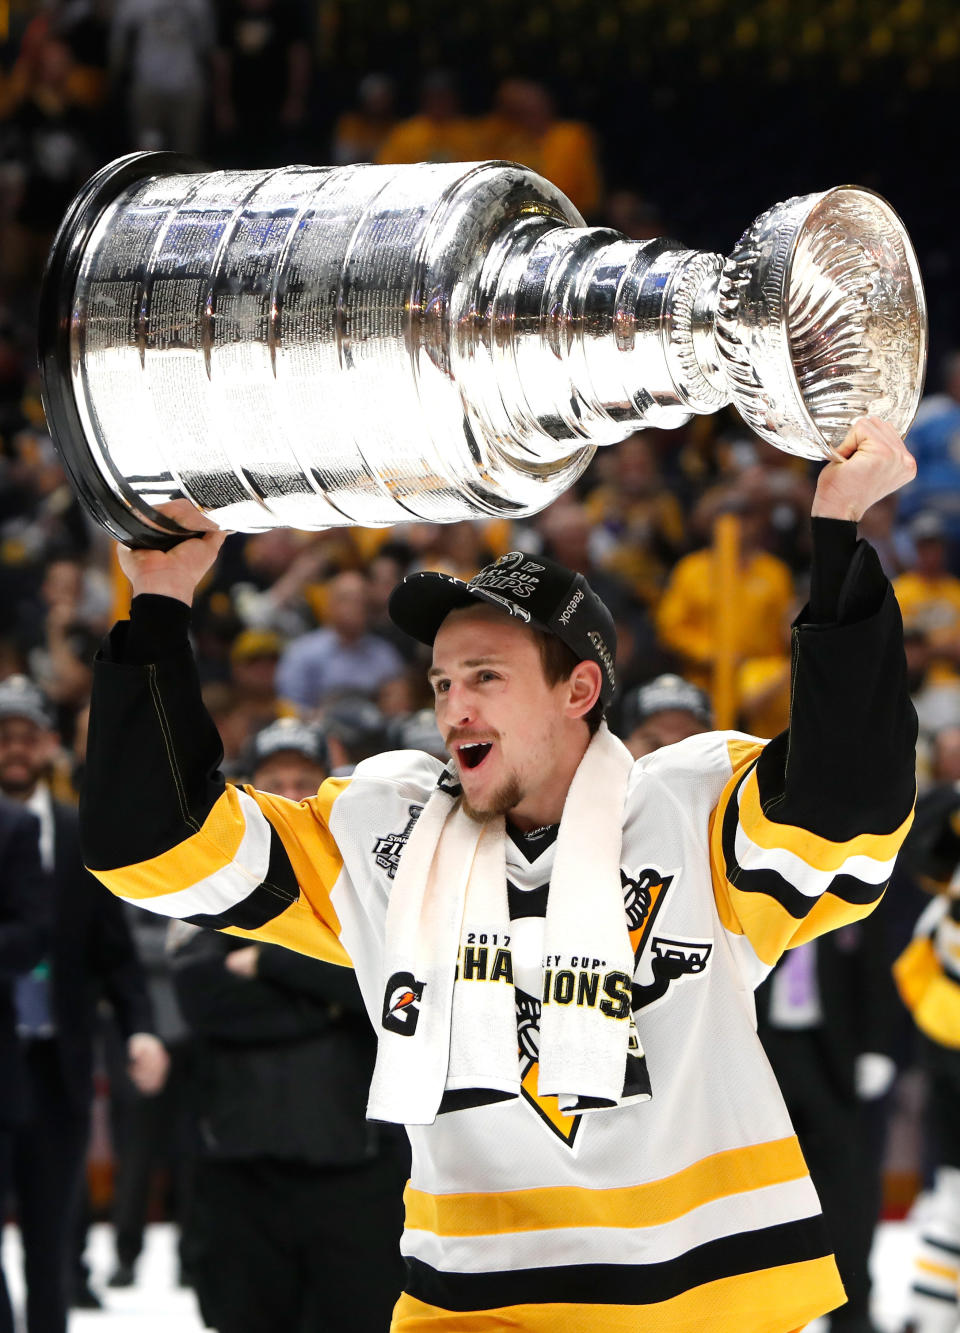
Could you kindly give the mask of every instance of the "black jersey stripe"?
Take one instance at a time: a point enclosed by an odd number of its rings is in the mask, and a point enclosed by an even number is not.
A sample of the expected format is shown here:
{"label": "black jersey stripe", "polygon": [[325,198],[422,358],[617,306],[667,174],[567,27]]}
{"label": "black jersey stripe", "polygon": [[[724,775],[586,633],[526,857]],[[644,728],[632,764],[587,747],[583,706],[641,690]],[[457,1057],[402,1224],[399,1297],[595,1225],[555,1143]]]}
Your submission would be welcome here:
{"label": "black jersey stripe", "polygon": [[923,1244],[928,1245],[944,1252],[952,1256],[960,1258],[960,1245],[953,1244],[924,1234],[921,1238]]}
{"label": "black jersey stripe", "polygon": [[479,1311],[516,1305],[561,1303],[584,1304],[641,1305],[668,1301],[693,1288],[721,1279],[828,1256],[831,1252],[820,1215],[756,1231],[740,1233],[709,1242],[674,1259],[652,1264],[587,1264],[469,1274],[440,1271],[418,1259],[407,1256],[406,1294],[440,1309],[459,1312]]}
{"label": "black jersey stripe", "polygon": [[[773,898],[795,919],[802,920],[810,911],[821,895],[814,897],[804,894],[773,868],[746,869],[741,866],[735,853],[735,840],[739,822],[739,793],[743,783],[752,770],[748,769],[739,780],[727,803],[722,825],[722,844],[726,877],[738,890],[748,893],[762,893]],[[869,883],[845,872],[833,876],[825,891],[852,904],[863,905],[879,900],[886,883]]]}
{"label": "black jersey stripe", "polygon": [[448,1089],[444,1091],[438,1110],[438,1115],[488,1105],[515,1098],[520,1094],[491,1089],[476,1088],[472,1089]]}
{"label": "black jersey stripe", "polygon": [[956,1305],[958,1299],[956,1293],[951,1293],[937,1290],[920,1284],[914,1283],[911,1287],[911,1292],[917,1295]]}
{"label": "black jersey stripe", "polygon": [[258,929],[285,911],[299,897],[299,885],[283,844],[275,828],[270,825],[270,851],[266,877],[247,896],[223,912],[211,914],[197,914],[184,919],[191,924],[217,929],[232,927],[248,930]]}
{"label": "black jersey stripe", "polygon": [[508,911],[510,920],[536,917],[545,918],[546,914],[549,889],[549,883],[527,890],[521,889],[508,878],[507,883],[507,891]]}

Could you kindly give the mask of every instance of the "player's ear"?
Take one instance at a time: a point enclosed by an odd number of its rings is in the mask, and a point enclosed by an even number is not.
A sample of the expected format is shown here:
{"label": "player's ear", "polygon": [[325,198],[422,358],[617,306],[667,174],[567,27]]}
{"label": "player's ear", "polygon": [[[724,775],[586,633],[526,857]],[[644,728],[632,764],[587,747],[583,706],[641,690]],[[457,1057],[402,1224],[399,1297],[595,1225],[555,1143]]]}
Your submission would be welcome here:
{"label": "player's ear", "polygon": [[600,696],[602,681],[601,669],[597,663],[592,661],[581,661],[576,665],[565,683],[567,688],[566,714],[572,718],[586,717]]}

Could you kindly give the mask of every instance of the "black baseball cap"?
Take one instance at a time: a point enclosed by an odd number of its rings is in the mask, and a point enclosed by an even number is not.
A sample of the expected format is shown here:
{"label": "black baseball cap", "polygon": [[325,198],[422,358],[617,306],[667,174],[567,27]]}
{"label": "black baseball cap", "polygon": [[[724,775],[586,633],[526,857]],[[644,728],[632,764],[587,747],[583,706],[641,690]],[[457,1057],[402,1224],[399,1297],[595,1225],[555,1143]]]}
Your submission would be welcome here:
{"label": "black baseball cap", "polygon": [[630,731],[648,718],[665,711],[683,711],[689,713],[706,727],[712,726],[712,709],[709,696],[700,688],[676,674],[666,673],[637,688],[625,697],[623,708],[625,720]]}
{"label": "black baseball cap", "polygon": [[250,749],[250,766],[251,771],[276,754],[283,752],[293,752],[324,769],[329,769],[329,757],[324,733],[318,725],[307,723],[292,717],[278,719],[261,730],[254,736]]}
{"label": "black baseball cap", "polygon": [[583,576],[542,555],[511,551],[482,569],[468,582],[435,571],[422,571],[407,576],[392,592],[387,612],[396,625],[418,641],[431,646],[444,619],[452,611],[480,600],[495,606],[536,629],[561,639],[580,660],[594,661],[601,667],[601,702],[608,705],[616,688],[616,630],[611,613]]}
{"label": "black baseball cap", "polygon": [[385,743],[387,720],[379,708],[368,697],[357,695],[343,695],[325,705],[323,713],[323,728],[326,735],[337,740],[349,751],[366,748],[372,751]]}
{"label": "black baseball cap", "polygon": [[437,723],[435,710],[430,706],[392,719],[387,729],[387,741],[391,749],[407,749],[423,751],[445,761],[449,756]]}
{"label": "black baseball cap", "polygon": [[0,683],[0,719],[13,718],[29,720],[42,730],[51,730],[55,724],[46,698],[38,686],[27,676],[19,674],[8,677]]}

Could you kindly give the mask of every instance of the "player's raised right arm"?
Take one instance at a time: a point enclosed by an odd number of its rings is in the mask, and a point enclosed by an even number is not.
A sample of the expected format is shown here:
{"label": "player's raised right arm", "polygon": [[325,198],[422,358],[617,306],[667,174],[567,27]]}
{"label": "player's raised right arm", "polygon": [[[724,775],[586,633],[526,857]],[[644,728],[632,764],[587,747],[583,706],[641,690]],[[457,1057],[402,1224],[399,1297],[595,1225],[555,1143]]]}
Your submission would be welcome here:
{"label": "player's raised right arm", "polygon": [[121,550],[121,562],[134,587],[131,620],[116,624],[95,664],[88,749],[81,804],[81,827],[86,865],[114,894],[163,915],[281,944],[341,964],[349,961],[339,939],[339,923],[328,896],[342,869],[342,859],[327,826],[330,807],[344,784],[328,782],[314,801],[298,804],[227,784],[219,770],[223,751],[218,733],[203,704],[188,633],[193,588],[216,558],[223,536],[214,533],[184,542],[169,553]]}

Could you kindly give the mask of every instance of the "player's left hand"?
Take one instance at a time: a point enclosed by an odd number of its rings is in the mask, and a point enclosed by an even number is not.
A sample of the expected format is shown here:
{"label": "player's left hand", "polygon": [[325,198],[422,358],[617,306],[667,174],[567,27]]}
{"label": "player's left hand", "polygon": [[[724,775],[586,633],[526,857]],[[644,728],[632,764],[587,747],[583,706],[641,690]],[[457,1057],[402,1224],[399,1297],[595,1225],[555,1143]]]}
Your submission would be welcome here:
{"label": "player's left hand", "polygon": [[831,461],[820,471],[811,513],[813,517],[824,517],[858,521],[870,506],[912,480],[916,474],[916,462],[892,426],[878,417],[868,416],[856,420],[837,450],[843,461]]}

